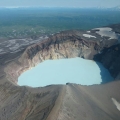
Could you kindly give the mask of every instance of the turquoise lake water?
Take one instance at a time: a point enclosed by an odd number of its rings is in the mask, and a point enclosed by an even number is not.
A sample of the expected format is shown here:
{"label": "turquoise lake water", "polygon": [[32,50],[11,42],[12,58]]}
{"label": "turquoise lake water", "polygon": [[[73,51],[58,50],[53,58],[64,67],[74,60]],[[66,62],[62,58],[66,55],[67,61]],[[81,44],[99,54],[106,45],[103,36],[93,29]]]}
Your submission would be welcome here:
{"label": "turquoise lake water", "polygon": [[109,81],[113,80],[113,79],[109,73],[107,69],[104,68],[102,64],[95,62],[91,60],[87,60],[80,58],[72,58],[70,59],[52,60],[48,60],[44,62],[39,64],[35,67],[30,70],[27,71],[22,74],[18,79],[18,85],[23,86],[40,87],[53,84],[65,84],[69,82],[70,83],[75,83],[83,85],[90,85],[97,84],[101,84],[101,82],[105,81]]}

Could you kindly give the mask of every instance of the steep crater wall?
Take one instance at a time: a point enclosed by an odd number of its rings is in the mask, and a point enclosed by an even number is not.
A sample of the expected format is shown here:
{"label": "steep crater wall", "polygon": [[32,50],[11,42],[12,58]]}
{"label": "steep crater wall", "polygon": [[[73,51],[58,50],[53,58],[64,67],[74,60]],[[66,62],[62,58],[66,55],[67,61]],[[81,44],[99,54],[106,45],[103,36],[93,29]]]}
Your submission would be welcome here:
{"label": "steep crater wall", "polygon": [[62,32],[53,36],[52,36],[45,40],[33,45],[28,47],[20,57],[7,65],[4,70],[8,79],[14,83],[17,84],[17,78],[25,71],[37,65],[37,64],[49,59],[59,59],[66,58],[64,59],[70,58],[81,57],[87,59],[93,59],[94,55],[98,54],[103,49],[104,45],[97,40],[96,41],[92,40],[86,40],[82,38],[81,39],[80,31],[69,31],[65,32]]}

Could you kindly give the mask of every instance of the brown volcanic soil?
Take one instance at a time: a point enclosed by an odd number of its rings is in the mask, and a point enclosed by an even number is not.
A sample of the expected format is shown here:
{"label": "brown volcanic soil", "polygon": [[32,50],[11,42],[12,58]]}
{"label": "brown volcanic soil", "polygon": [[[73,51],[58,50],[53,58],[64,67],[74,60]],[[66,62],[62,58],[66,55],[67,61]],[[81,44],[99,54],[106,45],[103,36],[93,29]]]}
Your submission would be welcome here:
{"label": "brown volcanic soil", "polygon": [[[96,56],[100,56],[96,59],[100,61],[103,60],[105,67],[107,62],[105,62],[107,56],[104,55],[105,60],[101,58],[101,56],[100,52],[106,47],[107,51],[117,40],[108,40],[107,38],[101,37],[94,32],[96,31],[91,31],[91,35],[98,37],[96,38],[86,38],[82,36],[87,31],[66,31],[57,34],[26,48],[26,50],[20,50],[19,52],[9,53],[4,54],[0,55],[0,120],[120,120],[120,113],[113,102],[112,99],[113,97],[116,101],[120,102],[120,82],[117,81],[102,85],[84,86],[74,84],[60,85],[52,85],[44,87],[34,88],[26,87],[28,86],[21,87],[17,85],[17,79],[20,74],[41,62],[48,59],[58,59],[65,58],[82,57],[86,59],[92,59]],[[116,57],[117,60],[119,52],[116,54],[112,54],[112,56]],[[111,73],[115,78],[119,75],[119,71],[115,75]],[[115,66],[113,70],[118,70]],[[111,52],[112,50],[115,48],[111,48]],[[106,51],[102,53],[105,54]]]}
{"label": "brown volcanic soil", "polygon": [[[112,83],[104,85],[84,86],[74,84],[70,84],[66,86],[66,93],[64,97],[62,106],[61,106],[58,118],[58,120],[119,120],[120,118],[120,111],[116,110],[116,108],[111,99],[112,98],[116,98],[114,99],[120,100],[120,96],[118,91],[120,91],[120,82],[115,82],[113,83]],[[111,90],[111,88],[114,88],[114,90]],[[116,93],[114,92],[117,91]]]}

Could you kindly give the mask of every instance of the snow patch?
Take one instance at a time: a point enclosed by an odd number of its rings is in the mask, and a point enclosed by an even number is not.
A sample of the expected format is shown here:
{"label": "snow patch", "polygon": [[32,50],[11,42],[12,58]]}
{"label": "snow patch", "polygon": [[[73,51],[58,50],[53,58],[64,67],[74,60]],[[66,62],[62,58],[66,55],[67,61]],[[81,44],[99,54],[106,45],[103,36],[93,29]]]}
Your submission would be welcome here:
{"label": "snow patch", "polygon": [[18,50],[10,52],[11,53],[15,53],[21,51],[21,49],[19,50],[18,48]]}
{"label": "snow patch", "polygon": [[44,39],[47,39],[48,37],[49,36],[45,36]]}
{"label": "snow patch", "polygon": [[116,33],[112,31],[112,28],[106,27],[102,28],[96,28],[92,30],[96,30],[97,35],[98,34],[101,35],[102,38],[104,36],[109,37],[109,41],[111,39],[118,39],[118,34],[116,34]]}
{"label": "snow patch", "polygon": [[16,40],[10,40],[8,41],[12,44],[15,44],[16,42]]}
{"label": "snow patch", "polygon": [[12,45],[13,44],[9,44],[5,47],[11,47]]}
{"label": "snow patch", "polygon": [[0,52],[0,55],[7,53],[5,52]]}
{"label": "snow patch", "polygon": [[18,49],[20,46],[18,43],[16,45],[10,48],[9,49],[13,51]]}
{"label": "snow patch", "polygon": [[90,37],[95,38],[97,37],[87,34],[83,34],[84,37],[92,38]]}
{"label": "snow patch", "polygon": [[108,27],[103,27],[105,28],[97,28],[93,29],[93,30],[106,31],[112,31],[112,28]]}
{"label": "snow patch", "polygon": [[92,31],[87,31],[87,33],[90,33]]}
{"label": "snow patch", "polygon": [[0,52],[4,51],[2,50],[4,49],[0,49]]}
{"label": "snow patch", "polygon": [[115,105],[120,112],[120,103],[113,98],[112,99],[112,100]]}

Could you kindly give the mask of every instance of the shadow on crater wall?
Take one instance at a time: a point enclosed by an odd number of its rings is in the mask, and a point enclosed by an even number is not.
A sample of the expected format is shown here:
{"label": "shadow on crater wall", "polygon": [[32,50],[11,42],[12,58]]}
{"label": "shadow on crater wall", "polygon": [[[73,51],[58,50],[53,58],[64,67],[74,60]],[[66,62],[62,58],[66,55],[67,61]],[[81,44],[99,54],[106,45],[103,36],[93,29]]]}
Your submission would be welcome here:
{"label": "shadow on crater wall", "polygon": [[107,83],[113,81],[114,79],[109,72],[101,63],[97,62],[96,63],[98,66],[101,72],[100,73],[102,81],[101,84]]}
{"label": "shadow on crater wall", "polygon": [[94,61],[98,61],[97,63],[101,71],[101,76],[103,76],[102,79],[103,79],[103,83],[110,82],[111,80],[112,79],[108,80],[104,80],[104,72],[100,66],[99,63],[102,63],[104,67],[108,69],[109,72],[114,79],[115,80],[120,80],[120,44],[115,44],[117,45],[114,45],[108,48],[104,48],[100,54],[95,55],[93,59]]}

